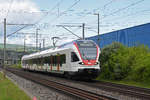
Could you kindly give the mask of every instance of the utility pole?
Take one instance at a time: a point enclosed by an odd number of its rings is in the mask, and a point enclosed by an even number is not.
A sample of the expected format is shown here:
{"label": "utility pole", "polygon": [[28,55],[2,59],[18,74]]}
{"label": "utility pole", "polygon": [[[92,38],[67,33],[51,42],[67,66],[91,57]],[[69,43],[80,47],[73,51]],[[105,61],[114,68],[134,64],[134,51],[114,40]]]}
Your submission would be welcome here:
{"label": "utility pole", "polygon": [[6,18],[4,18],[4,51],[3,64],[5,66],[3,66],[5,69],[6,56]]}
{"label": "utility pole", "polygon": [[41,42],[39,45],[39,49],[41,52]]}
{"label": "utility pole", "polygon": [[45,39],[43,39],[43,51],[45,48]]}
{"label": "utility pole", "polygon": [[82,25],[82,29],[83,41],[85,38],[84,30],[85,26],[85,23],[83,23]]}
{"label": "utility pole", "polygon": [[24,52],[25,54],[26,44],[26,39],[24,37]]}
{"label": "utility pole", "polygon": [[36,31],[36,51],[38,51],[38,30],[41,30],[37,28]]}
{"label": "utility pole", "polygon": [[[4,56],[3,54],[4,58],[3,56],[3,64],[5,69],[6,65],[5,67],[6,61],[6,41],[7,37],[11,36],[11,35],[16,33],[26,27],[27,27],[27,25],[34,25],[32,24],[12,24],[8,23],[10,24],[6,23],[6,18],[4,18],[4,50],[3,48],[4,52]],[[26,26],[23,27],[12,33],[6,36],[6,25],[26,25]]]}
{"label": "utility pole", "polygon": [[100,46],[100,41],[99,28],[99,13],[95,13],[94,15],[97,15],[98,19],[98,43]]}

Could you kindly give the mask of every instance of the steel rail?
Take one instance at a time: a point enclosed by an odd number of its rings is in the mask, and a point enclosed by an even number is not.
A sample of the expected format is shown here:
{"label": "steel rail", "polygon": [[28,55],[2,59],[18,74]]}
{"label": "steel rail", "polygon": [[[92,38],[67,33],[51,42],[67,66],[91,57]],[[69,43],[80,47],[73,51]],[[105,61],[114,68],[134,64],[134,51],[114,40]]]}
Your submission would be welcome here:
{"label": "steel rail", "polygon": [[148,94],[150,94],[150,89],[146,88],[143,88],[134,86],[130,86],[122,84],[118,84],[109,82],[99,81],[98,83],[106,85],[115,87],[123,89],[133,90],[137,92],[142,92]]}
{"label": "steel rail", "polygon": [[125,85],[112,83],[110,82],[97,81],[96,83],[90,83],[84,82],[80,82],[81,84],[86,85],[92,87],[98,88],[106,91],[110,91],[114,92],[114,91],[124,95],[126,95],[139,98],[146,100],[150,100],[150,89],[144,88],[140,88],[138,87]]}

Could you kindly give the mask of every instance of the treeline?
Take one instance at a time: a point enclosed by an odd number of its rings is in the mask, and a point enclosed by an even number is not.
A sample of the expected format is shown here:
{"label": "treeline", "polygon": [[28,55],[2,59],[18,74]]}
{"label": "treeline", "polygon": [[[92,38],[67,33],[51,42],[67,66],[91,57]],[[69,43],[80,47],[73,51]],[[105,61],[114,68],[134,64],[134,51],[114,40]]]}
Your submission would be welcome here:
{"label": "treeline", "polygon": [[147,46],[141,45],[134,47],[127,47],[119,43],[114,43],[102,49],[99,60],[100,60],[101,66],[100,64],[101,70],[101,72],[99,77],[98,78],[98,79],[111,80],[123,80],[141,82],[150,82],[150,50]]}

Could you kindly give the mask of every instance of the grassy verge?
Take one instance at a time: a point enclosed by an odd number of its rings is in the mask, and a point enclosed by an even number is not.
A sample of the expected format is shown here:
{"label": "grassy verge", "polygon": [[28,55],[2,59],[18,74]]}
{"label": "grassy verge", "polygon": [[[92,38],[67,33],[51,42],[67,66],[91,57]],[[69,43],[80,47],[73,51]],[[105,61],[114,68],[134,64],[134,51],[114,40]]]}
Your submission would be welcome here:
{"label": "grassy verge", "polygon": [[9,80],[6,78],[5,79],[3,75],[0,71],[0,100],[31,100],[30,97],[29,97],[21,90]]}
{"label": "grassy verge", "polygon": [[105,80],[96,78],[98,79],[96,80],[102,81],[115,83],[119,84],[123,84],[126,85],[139,87],[144,88],[149,88],[150,90],[150,83],[146,82],[141,82],[129,81],[123,80],[119,81],[113,80]]}
{"label": "grassy verge", "polygon": [[21,65],[22,64],[12,64],[14,65],[10,65],[9,67],[16,68],[22,68]]}

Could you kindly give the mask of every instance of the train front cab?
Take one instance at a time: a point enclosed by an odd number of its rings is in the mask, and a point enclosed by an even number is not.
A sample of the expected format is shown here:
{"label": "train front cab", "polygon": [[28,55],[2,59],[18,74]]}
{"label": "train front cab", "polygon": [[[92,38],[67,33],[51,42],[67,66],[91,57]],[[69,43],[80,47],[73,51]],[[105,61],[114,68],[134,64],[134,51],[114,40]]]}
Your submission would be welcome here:
{"label": "train front cab", "polygon": [[100,52],[98,47],[94,42],[90,41],[76,41],[78,42],[74,43],[75,47],[74,52],[71,52],[71,68],[75,70],[71,73],[70,74],[74,76],[76,76],[88,78],[92,79],[97,77],[100,71],[99,62],[98,63],[99,52]]}

